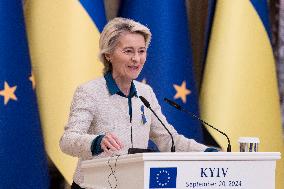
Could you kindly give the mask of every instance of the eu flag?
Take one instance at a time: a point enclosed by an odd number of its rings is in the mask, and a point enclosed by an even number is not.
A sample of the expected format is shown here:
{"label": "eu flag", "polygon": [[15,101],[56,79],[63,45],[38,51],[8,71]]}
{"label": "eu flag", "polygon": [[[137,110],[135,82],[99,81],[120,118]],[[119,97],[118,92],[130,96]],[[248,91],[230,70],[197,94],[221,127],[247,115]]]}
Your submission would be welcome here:
{"label": "eu flag", "polygon": [[186,137],[195,139],[199,142],[203,142],[203,136],[201,126],[198,120],[189,117],[181,112],[179,112],[163,102],[164,97],[174,99],[179,103],[192,112],[198,115],[199,114],[198,105],[198,101],[192,66],[192,57],[191,52],[187,17],[185,5],[185,1],[181,0],[175,1],[167,1],[153,0],[149,1],[133,0],[123,0],[121,5],[120,16],[133,19],[149,27],[153,35],[151,44],[148,50],[148,54],[147,61],[142,71],[139,79],[144,81],[148,84],[152,86],[162,107],[163,112],[169,121],[179,133],[185,135]]}
{"label": "eu flag", "polygon": [[150,175],[149,188],[176,188],[177,171],[177,167],[167,167],[165,168],[150,168]]}
{"label": "eu flag", "polygon": [[23,13],[22,4],[22,0],[1,0],[0,3],[0,89],[0,188],[31,189],[47,189],[49,184],[48,180],[47,165],[41,131],[34,88],[35,87],[34,78],[31,68],[26,37]]}

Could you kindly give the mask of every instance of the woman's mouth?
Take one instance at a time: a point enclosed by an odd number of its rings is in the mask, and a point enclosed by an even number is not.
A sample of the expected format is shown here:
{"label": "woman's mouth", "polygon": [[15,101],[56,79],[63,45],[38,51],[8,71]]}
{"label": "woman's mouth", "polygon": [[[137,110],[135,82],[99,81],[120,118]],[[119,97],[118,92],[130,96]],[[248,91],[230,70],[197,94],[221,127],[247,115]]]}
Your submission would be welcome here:
{"label": "woman's mouth", "polygon": [[139,66],[128,66],[128,68],[130,68],[132,70],[138,70]]}

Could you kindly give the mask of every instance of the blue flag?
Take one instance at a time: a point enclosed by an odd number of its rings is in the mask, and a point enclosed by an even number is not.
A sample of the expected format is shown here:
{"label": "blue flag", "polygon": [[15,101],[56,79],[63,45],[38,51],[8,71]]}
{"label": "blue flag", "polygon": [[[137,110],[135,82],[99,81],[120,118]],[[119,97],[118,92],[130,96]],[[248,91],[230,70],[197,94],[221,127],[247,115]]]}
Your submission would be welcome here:
{"label": "blue flag", "polygon": [[168,120],[175,128],[179,133],[189,138],[195,139],[199,142],[203,142],[203,136],[201,126],[198,120],[187,116],[183,113],[176,110],[163,102],[164,97],[171,99],[173,99],[190,111],[198,115],[199,114],[198,101],[192,66],[192,57],[191,52],[187,17],[186,12],[185,1],[166,1],[154,0],[150,1],[130,0],[123,0],[121,5],[120,16],[133,19],[149,27],[153,35],[150,47],[149,46],[147,61],[138,80],[142,81],[143,80],[153,88],[162,107],[162,110]]}
{"label": "blue flag", "polygon": [[30,63],[24,22],[22,0],[1,0],[0,3],[0,89],[0,188],[31,189],[47,189],[49,184],[46,159],[42,137],[38,112],[34,88],[35,84]]}
{"label": "blue flag", "polygon": [[149,188],[176,188],[177,170],[177,168],[175,167],[169,167],[165,168],[150,168],[150,175]]}

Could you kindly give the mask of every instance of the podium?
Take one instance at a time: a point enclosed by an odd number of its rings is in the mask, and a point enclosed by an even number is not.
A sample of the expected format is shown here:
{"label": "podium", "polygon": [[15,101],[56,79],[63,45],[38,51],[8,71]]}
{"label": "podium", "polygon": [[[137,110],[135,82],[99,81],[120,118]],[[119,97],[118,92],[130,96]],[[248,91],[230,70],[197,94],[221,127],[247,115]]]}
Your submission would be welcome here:
{"label": "podium", "polygon": [[82,187],[96,189],[107,189],[111,188],[124,189],[140,189],[163,188],[192,189],[275,189],[275,178],[276,160],[281,158],[280,152],[216,152],[185,152],[165,153],[161,153],[149,153],[125,155],[99,159],[88,160],[82,162],[82,168],[84,175],[84,182]]}

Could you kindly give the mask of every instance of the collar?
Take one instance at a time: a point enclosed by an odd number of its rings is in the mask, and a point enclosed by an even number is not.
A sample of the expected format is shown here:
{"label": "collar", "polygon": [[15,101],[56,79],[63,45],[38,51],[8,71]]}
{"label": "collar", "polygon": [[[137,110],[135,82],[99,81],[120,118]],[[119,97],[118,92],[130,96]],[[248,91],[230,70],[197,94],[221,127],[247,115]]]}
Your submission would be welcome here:
{"label": "collar", "polygon": [[107,87],[109,91],[110,94],[112,95],[117,94],[124,97],[131,97],[131,99],[134,96],[138,97],[137,96],[137,92],[134,84],[133,81],[131,82],[130,91],[128,96],[124,95],[122,91],[120,90],[112,76],[111,72],[108,72],[104,77],[106,81]]}

